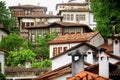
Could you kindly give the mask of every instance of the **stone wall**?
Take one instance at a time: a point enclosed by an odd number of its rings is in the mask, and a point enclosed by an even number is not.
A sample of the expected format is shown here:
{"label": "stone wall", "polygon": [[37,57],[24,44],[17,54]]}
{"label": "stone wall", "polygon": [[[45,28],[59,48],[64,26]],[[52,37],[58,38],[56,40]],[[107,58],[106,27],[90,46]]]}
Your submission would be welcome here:
{"label": "stone wall", "polygon": [[38,76],[42,75],[47,72],[51,71],[51,68],[31,68],[17,67],[8,67],[6,68],[5,69],[5,75],[8,77],[19,77],[32,76]]}

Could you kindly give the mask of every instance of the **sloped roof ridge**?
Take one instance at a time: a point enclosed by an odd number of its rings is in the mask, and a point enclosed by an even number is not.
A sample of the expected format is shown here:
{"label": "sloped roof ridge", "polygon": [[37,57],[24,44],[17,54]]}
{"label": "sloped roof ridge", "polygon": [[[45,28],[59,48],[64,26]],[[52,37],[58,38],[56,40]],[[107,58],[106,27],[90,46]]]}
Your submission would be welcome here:
{"label": "sloped roof ridge", "polygon": [[61,35],[57,37],[48,43],[50,44],[54,44],[67,43],[71,43],[80,42],[84,42],[88,41],[100,32],[86,32],[88,33],[83,33],[69,34]]}

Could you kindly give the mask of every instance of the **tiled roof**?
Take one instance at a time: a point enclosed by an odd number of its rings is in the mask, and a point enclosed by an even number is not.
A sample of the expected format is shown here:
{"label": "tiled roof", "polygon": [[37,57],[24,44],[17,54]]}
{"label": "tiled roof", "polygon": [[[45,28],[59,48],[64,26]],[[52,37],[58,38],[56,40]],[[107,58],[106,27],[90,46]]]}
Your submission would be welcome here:
{"label": "tiled roof", "polygon": [[[52,80],[54,78],[67,74],[71,73],[71,64],[67,64],[67,65],[61,67],[57,69],[47,73],[42,76],[39,77],[33,80]],[[102,77],[98,75],[97,76],[99,68],[99,64],[94,64],[92,65],[85,62],[85,65],[87,65],[87,67],[85,67],[85,74],[86,74],[86,70],[87,72],[90,76],[94,78],[94,80],[112,80],[110,79],[109,79]],[[117,69],[117,65],[119,64],[112,64],[110,63],[109,65],[110,69],[109,67],[110,71],[109,69],[110,73],[110,77],[112,78],[117,76],[117,78],[120,77],[119,72],[120,74],[120,69]],[[81,75],[80,76],[86,77],[86,75],[83,74]],[[80,80],[85,80],[83,79],[77,79]],[[71,79],[74,80],[78,80],[76,79]],[[119,79],[114,79],[117,80]],[[88,80],[90,80],[89,78]],[[91,72],[93,73],[90,73]]]}
{"label": "tiled roof", "polygon": [[3,53],[8,54],[8,51],[4,50],[5,49],[0,49],[0,51],[5,52]]}
{"label": "tiled roof", "polygon": [[48,43],[51,44],[59,44],[64,43],[62,44],[67,43],[73,43],[80,42],[84,42],[88,41],[98,34],[98,32],[91,32],[87,33],[81,33],[73,34],[69,34],[61,35],[57,37]]}
{"label": "tiled roof", "polygon": [[27,29],[32,29],[46,27],[51,27],[51,29],[53,25],[59,25],[61,27],[82,27],[89,31],[90,32],[94,31],[88,26],[88,25],[80,23],[76,23],[66,22],[57,21],[55,22],[46,24],[42,24],[38,26],[35,26],[27,27]]}
{"label": "tiled roof", "polygon": [[69,27],[73,26],[71,27],[76,26],[80,26],[78,27],[83,26],[90,27],[88,25],[80,23],[77,23],[65,22],[58,21],[53,23],[50,25],[56,24],[67,27]]}
{"label": "tiled roof", "polygon": [[74,3],[76,2],[72,3],[73,2],[69,3],[60,3],[56,5],[56,10],[59,5],[68,6],[85,6],[89,3]]}
{"label": "tiled roof", "polygon": [[67,79],[68,80],[111,80],[113,79],[106,78],[93,73],[85,71],[83,71],[79,73],[74,76]]}
{"label": "tiled roof", "polygon": [[12,9],[17,8],[32,8],[30,9],[37,8],[41,8],[48,9],[45,7],[35,5],[27,4],[26,5],[22,5],[12,6],[8,7]]}
{"label": "tiled roof", "polygon": [[21,16],[18,18],[62,18],[62,16],[54,15],[45,14],[42,14],[38,15],[27,15]]}
{"label": "tiled roof", "polygon": [[0,28],[0,29],[4,31],[8,34],[10,34],[10,31],[7,30],[1,27]]}
{"label": "tiled roof", "polygon": [[[66,74],[71,73],[71,64],[67,64],[67,65],[61,67],[57,69],[47,73],[42,76],[39,77],[33,80],[51,80],[53,78]],[[84,64],[88,66],[92,64],[89,64],[85,62]]]}
{"label": "tiled roof", "polygon": [[59,13],[64,12],[89,12],[91,10],[84,8],[81,8],[77,9],[72,9],[60,10]]}
{"label": "tiled roof", "polygon": [[108,51],[110,52],[113,51],[113,45],[108,45],[108,43],[106,41],[101,47],[105,48],[107,52]]}

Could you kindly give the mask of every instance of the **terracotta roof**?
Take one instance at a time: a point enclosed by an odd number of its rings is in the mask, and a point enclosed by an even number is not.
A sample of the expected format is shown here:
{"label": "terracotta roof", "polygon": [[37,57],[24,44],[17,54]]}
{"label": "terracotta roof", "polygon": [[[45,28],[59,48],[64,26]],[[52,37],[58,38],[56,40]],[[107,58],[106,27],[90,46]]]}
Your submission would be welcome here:
{"label": "terracotta roof", "polygon": [[88,5],[88,3],[81,3],[75,2],[77,3],[73,2],[70,2],[66,3],[61,3],[57,4],[57,6],[60,5],[70,5],[74,6],[83,5]]}
{"label": "terracotta roof", "polygon": [[55,22],[46,24],[42,24],[38,26],[35,26],[27,27],[27,29],[31,29],[38,28],[47,27],[51,27],[51,29],[53,25],[59,25],[61,27],[82,27],[87,29],[85,30],[89,30],[87,31],[92,32],[93,31],[88,25],[80,23],[76,23],[64,22],[59,21]]}
{"label": "terracotta roof", "polygon": [[72,9],[60,10],[59,13],[64,12],[89,12],[91,10],[84,8],[81,8],[77,9]]}
{"label": "terracotta roof", "polygon": [[0,28],[0,29],[4,31],[8,34],[10,34],[10,31],[7,30],[1,27]]}
{"label": "terracotta roof", "polygon": [[[67,64],[67,65],[61,67],[57,69],[42,75],[42,76],[39,77],[33,80],[52,80],[54,78],[67,74],[71,73],[71,64]],[[98,73],[99,68],[99,64],[94,64],[92,65],[85,62],[85,64],[89,67],[85,67],[85,71],[90,72],[92,72],[93,75],[91,75],[95,78],[98,78],[96,77],[93,76],[94,74],[98,76],[99,77],[101,76],[97,75]],[[109,67],[110,71],[109,69],[110,73],[110,77],[112,78],[117,76],[117,78],[120,77],[119,72],[120,74],[120,70],[116,68],[118,67],[116,66],[119,64],[112,64],[110,63],[109,65],[110,69]],[[104,80],[110,80],[103,77],[101,77],[100,79],[94,79],[97,80],[102,80],[102,79],[103,78],[103,80],[106,79]],[[116,74],[115,72],[117,69],[117,72]],[[114,79],[117,80],[119,79]]]}
{"label": "terracotta roof", "polygon": [[111,80],[113,79],[106,78],[93,73],[87,71],[83,71],[79,73],[74,76],[67,79],[68,80]]}
{"label": "terracotta roof", "polygon": [[[64,75],[65,74],[71,73],[71,64],[72,63],[68,64],[59,68],[47,73],[42,76],[41,76],[37,78],[32,80],[51,80],[53,78]],[[90,64],[85,62],[85,65],[90,66],[88,65],[92,65]]]}
{"label": "terracotta roof", "polygon": [[23,5],[12,6],[8,7],[12,9],[19,8],[31,8],[32,9],[37,8],[41,8],[42,10],[42,8],[47,10],[47,7],[38,6],[36,5],[27,4]]}
{"label": "terracotta roof", "polygon": [[5,49],[0,49],[0,51],[4,52],[6,56],[7,53],[8,55],[8,51],[4,50]]}
{"label": "terracotta roof", "polygon": [[109,52],[113,51],[113,45],[108,45],[108,43],[106,42],[100,47],[107,49],[105,50]]}
{"label": "terracotta roof", "polygon": [[87,3],[78,3],[72,2],[74,3],[70,2],[71,3],[60,3],[56,5],[56,10],[59,5],[66,6],[85,6],[89,4]]}
{"label": "terracotta roof", "polygon": [[90,27],[88,25],[80,23],[77,23],[65,22],[58,21],[53,23],[50,25],[56,24],[67,27],[79,26],[80,28],[80,26],[83,27],[81,26]]}
{"label": "terracotta roof", "polygon": [[42,14],[38,15],[27,15],[21,16],[18,18],[62,18],[62,16],[54,15],[45,14]]}
{"label": "terracotta roof", "polygon": [[61,44],[70,43],[83,42],[87,42],[88,41],[98,34],[100,33],[97,32],[91,32],[87,33],[81,33],[73,34],[69,34],[61,35],[57,37],[48,43],[51,44]]}

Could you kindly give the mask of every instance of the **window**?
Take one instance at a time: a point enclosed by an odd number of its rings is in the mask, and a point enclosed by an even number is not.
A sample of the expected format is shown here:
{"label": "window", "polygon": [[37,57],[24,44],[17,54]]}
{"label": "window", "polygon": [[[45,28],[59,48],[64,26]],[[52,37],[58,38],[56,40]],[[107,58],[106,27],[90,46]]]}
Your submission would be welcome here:
{"label": "window", "polygon": [[31,26],[34,26],[34,24],[35,23],[31,22]]}
{"label": "window", "polygon": [[53,56],[56,56],[57,54],[57,47],[53,48]]}
{"label": "window", "polygon": [[76,17],[76,21],[79,21],[79,18],[77,14]]}
{"label": "window", "polygon": [[85,20],[85,14],[80,14],[79,17],[80,20]]}
{"label": "window", "polygon": [[85,20],[85,14],[80,14],[78,15],[77,13],[76,17],[76,21],[81,21]]}
{"label": "window", "polygon": [[58,47],[58,53],[59,55],[62,51],[62,47]]}
{"label": "window", "polygon": [[70,20],[70,16],[71,15],[67,14],[67,20]]}
{"label": "window", "polygon": [[32,34],[32,41],[34,44],[35,40],[35,36],[36,35]]}
{"label": "window", "polygon": [[74,17],[72,13],[71,16],[71,20],[74,20]]}
{"label": "window", "polygon": [[27,28],[29,26],[29,22],[27,22],[26,25]]}
{"label": "window", "polygon": [[67,47],[64,47],[64,51],[67,51]]}
{"label": "window", "polygon": [[66,14],[63,14],[63,20],[66,20]]}
{"label": "window", "polygon": [[22,29],[26,28],[25,27],[25,22],[22,22]]}

